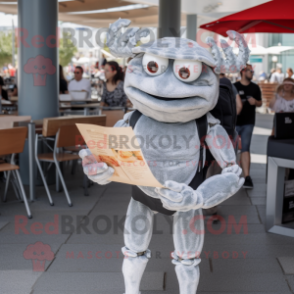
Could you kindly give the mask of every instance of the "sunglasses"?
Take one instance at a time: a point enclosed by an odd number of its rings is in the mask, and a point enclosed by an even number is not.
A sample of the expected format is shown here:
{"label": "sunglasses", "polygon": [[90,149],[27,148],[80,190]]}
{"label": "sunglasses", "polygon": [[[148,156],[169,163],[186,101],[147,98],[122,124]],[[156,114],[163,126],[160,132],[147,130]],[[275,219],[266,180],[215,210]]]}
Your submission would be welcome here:
{"label": "sunglasses", "polygon": [[80,74],[82,72],[77,71],[79,72],[74,72],[74,74]]}
{"label": "sunglasses", "polygon": [[250,70],[249,69],[245,70],[248,71],[252,73],[254,73],[254,70]]}

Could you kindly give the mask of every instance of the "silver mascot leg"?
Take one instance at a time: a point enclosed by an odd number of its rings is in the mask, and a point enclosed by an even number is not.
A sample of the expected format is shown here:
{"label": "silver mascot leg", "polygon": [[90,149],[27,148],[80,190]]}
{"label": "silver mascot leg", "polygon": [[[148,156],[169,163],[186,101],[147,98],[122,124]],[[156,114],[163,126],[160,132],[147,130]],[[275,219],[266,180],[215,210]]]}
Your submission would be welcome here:
{"label": "silver mascot leg", "polygon": [[142,277],[148,261],[151,257],[151,253],[148,249],[152,234],[154,212],[142,203],[136,201],[132,198],[128,207],[127,216],[125,223],[124,240],[126,245],[121,249],[125,257],[124,258],[122,270],[123,271],[125,286],[125,294],[140,294],[139,290]]}
{"label": "silver mascot leg", "polygon": [[180,294],[196,294],[200,277],[199,264],[201,262],[200,255],[203,247],[204,237],[204,222],[201,208],[197,210],[192,210],[185,212],[178,212],[174,215],[173,234],[175,249],[172,255],[173,259],[172,263],[176,265],[175,268],[179,284]]}

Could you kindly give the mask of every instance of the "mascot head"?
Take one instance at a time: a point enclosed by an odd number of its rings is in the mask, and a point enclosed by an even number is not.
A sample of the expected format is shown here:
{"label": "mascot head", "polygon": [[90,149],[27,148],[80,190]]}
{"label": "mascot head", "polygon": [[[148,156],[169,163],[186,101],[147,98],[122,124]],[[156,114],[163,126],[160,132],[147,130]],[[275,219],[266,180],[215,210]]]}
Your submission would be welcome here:
{"label": "mascot head", "polygon": [[[118,57],[133,57],[129,64],[125,80],[124,90],[126,94],[133,104],[135,108],[145,115],[158,121],[169,123],[184,123],[199,118],[214,108],[217,102],[219,93],[219,83],[218,74],[222,72],[239,72],[246,64],[250,52],[244,38],[239,34],[233,31],[227,31],[230,38],[236,41],[240,50],[239,55],[235,56],[230,46],[223,40],[221,41],[222,53],[212,38],[208,38],[207,42],[212,48],[212,54],[207,50],[194,41],[188,39],[168,37],[157,40],[138,47],[136,45],[140,38],[148,36],[149,29],[130,28],[124,34],[120,33],[120,29],[129,25],[131,21],[124,19],[120,19],[110,26],[107,38],[107,44],[112,54]],[[224,52],[226,59],[222,57]]]}

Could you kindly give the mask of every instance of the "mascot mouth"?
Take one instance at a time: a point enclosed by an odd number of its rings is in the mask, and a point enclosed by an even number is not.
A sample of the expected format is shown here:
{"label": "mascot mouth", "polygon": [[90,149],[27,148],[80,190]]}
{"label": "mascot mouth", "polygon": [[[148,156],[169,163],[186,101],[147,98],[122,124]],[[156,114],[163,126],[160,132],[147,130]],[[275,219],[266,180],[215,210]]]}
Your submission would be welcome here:
{"label": "mascot mouth", "polygon": [[[191,97],[186,97],[187,93],[172,93],[169,97],[164,97],[164,90],[160,96],[149,94],[146,89],[142,90],[136,87],[132,86],[125,86],[125,92],[133,104],[134,108],[138,110],[146,116],[162,122],[171,123],[187,122],[194,119],[198,117],[198,113],[202,117],[210,107],[208,99],[204,97],[202,97],[196,93]],[[182,95],[183,98],[178,98]],[[174,94],[175,97],[171,97]]]}
{"label": "mascot mouth", "polygon": [[191,98],[191,97],[175,98],[170,98],[162,97],[154,95],[148,94],[150,93],[144,92],[147,94],[150,96],[151,96],[156,99],[165,101],[169,101],[180,100]]}
{"label": "mascot mouth", "polygon": [[[136,87],[130,86],[132,87],[127,87],[134,93],[138,93],[141,98],[141,103],[144,96],[145,100],[146,98],[146,105],[150,105],[150,103],[154,103],[156,104],[160,102],[158,101],[162,101],[161,104],[164,107],[171,108],[174,106],[177,108],[186,108],[190,104],[189,108],[198,108],[203,106],[203,101],[206,105],[208,99],[204,98],[206,97],[196,96],[174,97],[174,98],[159,96],[151,94]],[[201,106],[197,103],[196,102],[196,106],[193,102],[191,106],[191,101],[202,101]],[[137,100],[136,94],[132,96]]]}

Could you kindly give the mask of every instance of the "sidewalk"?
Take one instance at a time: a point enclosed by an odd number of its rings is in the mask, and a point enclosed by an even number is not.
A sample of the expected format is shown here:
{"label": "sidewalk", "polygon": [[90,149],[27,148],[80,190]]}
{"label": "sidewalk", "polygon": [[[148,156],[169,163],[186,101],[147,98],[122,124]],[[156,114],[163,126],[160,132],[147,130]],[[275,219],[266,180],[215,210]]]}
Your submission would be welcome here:
{"label": "sidewalk", "polygon": [[[90,188],[90,197],[83,196],[81,167],[77,167],[76,175],[72,176],[67,172],[65,177],[74,206],[69,208],[63,193],[53,192],[54,186],[50,187],[55,206],[50,207],[43,187],[35,188],[39,200],[31,204],[33,219],[22,225],[16,216],[25,216],[24,204],[14,202],[14,191],[10,192],[9,203],[0,203],[0,294],[123,294],[124,288],[121,270],[123,257],[120,249],[124,244],[122,231],[124,218],[130,198],[130,186],[114,183],[104,186],[95,185]],[[201,275],[198,293],[203,294],[259,294],[263,293],[276,294],[294,294],[294,238],[287,237],[266,233],[264,226],[265,220],[266,187],[265,176],[265,156],[267,139],[272,125],[272,116],[258,114],[252,145],[253,161],[251,172],[255,187],[250,191],[242,190],[221,205],[218,214],[225,219],[218,224],[211,224],[206,216],[206,232],[204,248],[201,257]],[[152,257],[148,264],[142,283],[142,294],[179,293],[175,272],[169,256],[173,248],[171,229],[171,218],[157,215],[155,220],[154,233],[150,246]],[[50,259],[51,250],[55,258],[44,263],[31,260],[35,254]],[[44,248],[40,244],[27,251],[27,246],[38,242],[50,245]],[[3,195],[4,184],[0,183],[1,187],[0,195]]]}

